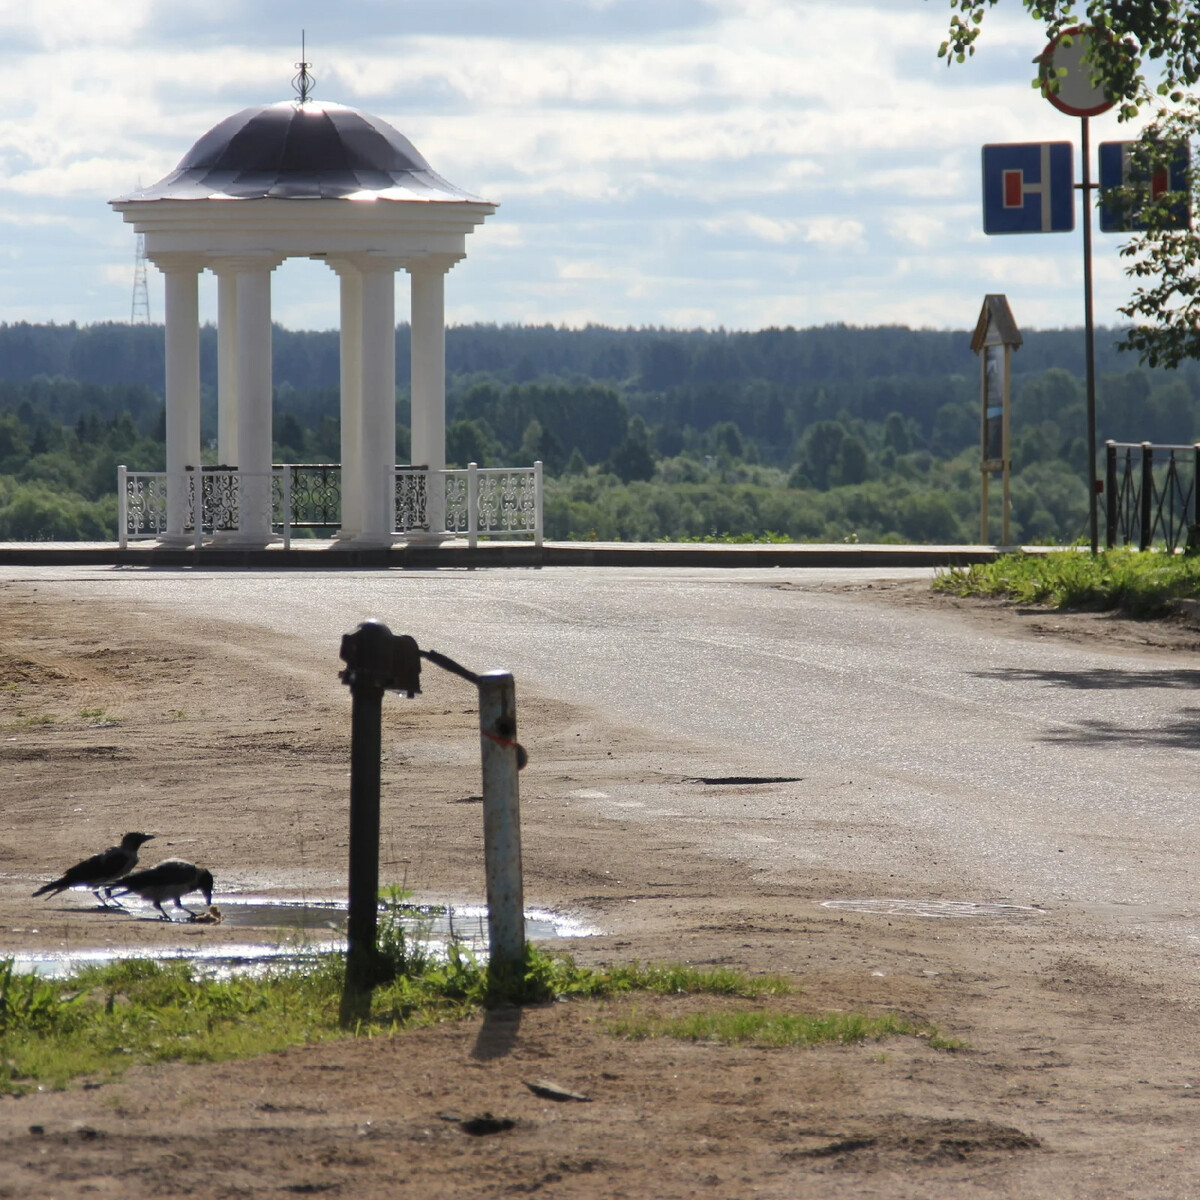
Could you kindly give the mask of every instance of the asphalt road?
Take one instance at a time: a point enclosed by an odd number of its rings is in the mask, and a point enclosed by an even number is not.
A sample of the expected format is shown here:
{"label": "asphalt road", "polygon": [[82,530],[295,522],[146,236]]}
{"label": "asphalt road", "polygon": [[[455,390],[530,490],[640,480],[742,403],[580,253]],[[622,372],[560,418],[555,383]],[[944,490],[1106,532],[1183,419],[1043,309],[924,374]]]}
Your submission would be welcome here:
{"label": "asphalt road", "polygon": [[[302,638],[336,670],[340,636],[371,616],[478,670],[508,667],[522,689],[607,710],[615,720],[675,739],[679,750],[663,759],[663,780],[582,799],[625,822],[705,821],[714,854],[738,858],[784,881],[817,864],[873,873],[897,896],[1043,905],[1121,927],[1186,957],[1200,953],[1195,854],[1200,828],[1194,785],[1200,745],[1200,660],[991,636],[956,615],[889,605],[827,588],[830,583],[927,576],[922,571],[563,569],[537,571],[260,573],[33,567],[0,569],[1,579],[263,626]],[[688,774],[798,776],[802,782],[753,790],[682,785]]]}

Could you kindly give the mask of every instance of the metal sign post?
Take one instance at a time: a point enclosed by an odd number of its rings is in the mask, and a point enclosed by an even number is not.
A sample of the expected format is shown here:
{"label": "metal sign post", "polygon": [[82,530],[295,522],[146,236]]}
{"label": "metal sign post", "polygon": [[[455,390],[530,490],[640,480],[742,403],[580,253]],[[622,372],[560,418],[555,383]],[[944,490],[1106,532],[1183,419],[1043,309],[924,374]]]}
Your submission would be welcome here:
{"label": "metal sign post", "polygon": [[1090,63],[1091,30],[1080,25],[1063,31],[1046,47],[1038,59],[1044,95],[1054,107],[1081,120],[1082,181],[1080,185],[1083,226],[1086,384],[1087,438],[1087,472],[1090,548],[1094,556],[1099,550],[1096,464],[1096,407],[1091,225],[1092,221],[1092,191],[1089,118],[1104,113],[1113,107],[1115,100],[1109,97],[1102,81],[1095,79]]}
{"label": "metal sign post", "polygon": [[981,357],[981,542],[989,545],[989,476],[998,470],[1002,475],[1001,545],[1010,545],[1011,476],[1010,425],[1011,391],[1011,352],[1021,346],[1023,340],[1004,295],[994,294],[985,297],[971,343],[971,349]]}
{"label": "metal sign post", "polygon": [[[1087,481],[1091,553],[1098,553],[1098,508],[1097,504],[1095,367],[1092,286],[1091,193],[1098,186],[1091,182],[1089,118],[1109,110],[1113,105],[1102,84],[1094,82],[1089,60],[1090,31],[1082,26],[1062,31],[1034,61],[1038,63],[1044,95],[1059,111],[1082,118],[1082,184],[1072,184],[1070,143],[984,146],[983,150],[984,228],[986,234],[1066,232],[1073,228],[1073,202],[1070,193],[1078,187],[1082,198],[1083,235],[1087,430]],[[1032,152],[1038,152],[1039,162],[1032,166]]]}

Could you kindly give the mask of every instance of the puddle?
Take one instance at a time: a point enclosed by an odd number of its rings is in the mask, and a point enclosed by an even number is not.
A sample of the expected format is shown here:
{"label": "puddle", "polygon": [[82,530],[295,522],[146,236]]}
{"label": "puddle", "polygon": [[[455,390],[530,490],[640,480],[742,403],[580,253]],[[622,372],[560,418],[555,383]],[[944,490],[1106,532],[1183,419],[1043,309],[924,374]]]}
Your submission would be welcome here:
{"label": "puddle", "polygon": [[821,903],[822,908],[879,915],[913,916],[927,918],[969,918],[1024,917],[1046,915],[1047,909],[999,902],[976,902],[941,900],[864,899],[860,900],[828,900]]}
{"label": "puddle", "polygon": [[[63,978],[81,967],[101,965],[128,958],[192,962],[200,972],[217,977],[266,971],[272,967],[304,965],[315,961],[321,955],[345,950],[346,901],[322,900],[284,900],[259,896],[229,897],[219,897],[220,925],[248,931],[266,929],[279,931],[279,942],[220,942],[207,945],[179,947],[125,945],[118,949],[84,949],[67,952],[23,952],[12,955],[16,972]],[[487,958],[487,907],[409,904],[401,907],[401,922],[407,934],[425,941],[433,955],[444,955],[448,944],[454,940],[481,958]],[[528,910],[524,929],[528,941],[593,936],[597,931],[573,919],[545,910]],[[126,905],[133,917],[163,925],[153,905]],[[194,933],[217,926],[180,920],[173,922]]]}

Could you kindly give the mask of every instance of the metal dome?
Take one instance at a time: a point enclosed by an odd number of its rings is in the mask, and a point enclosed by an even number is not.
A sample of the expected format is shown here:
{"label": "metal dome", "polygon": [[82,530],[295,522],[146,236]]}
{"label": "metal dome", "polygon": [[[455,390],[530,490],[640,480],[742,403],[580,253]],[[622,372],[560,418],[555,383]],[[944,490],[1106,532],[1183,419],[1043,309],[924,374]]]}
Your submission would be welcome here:
{"label": "metal dome", "polygon": [[433,170],[408,139],[383,120],[344,105],[308,100],[301,102],[287,101],[244,109],[214,126],[193,145],[175,170],[156,183],[119,199],[126,201],[229,199],[340,199],[488,203],[450,184]]}

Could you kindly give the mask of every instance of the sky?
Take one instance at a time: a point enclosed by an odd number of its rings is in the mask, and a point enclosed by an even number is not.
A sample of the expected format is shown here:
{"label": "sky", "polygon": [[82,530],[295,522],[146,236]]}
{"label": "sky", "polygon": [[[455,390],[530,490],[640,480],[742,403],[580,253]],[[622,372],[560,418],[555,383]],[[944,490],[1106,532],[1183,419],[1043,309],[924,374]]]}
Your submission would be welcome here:
{"label": "sky", "polygon": [[[447,321],[731,329],[891,324],[940,329],[972,328],[986,293],[1004,292],[1021,328],[1076,327],[1084,320],[1080,221],[1072,234],[983,235],[980,150],[984,143],[1071,141],[1077,164],[1081,121],[1058,112],[1029,84],[1045,38],[1015,0],[989,12],[976,57],[950,69],[936,55],[949,23],[949,0],[339,0],[0,0],[0,44],[6,48],[0,118],[0,321],[93,323],[131,319],[136,236],[106,202],[169,173],[202,133],[241,108],[292,98],[303,30],[318,99],[352,105],[392,123],[450,182],[498,204],[447,279]],[[289,329],[329,329],[338,324],[336,278],[321,263],[291,259],[274,272],[273,316]],[[1129,288],[1114,235],[1095,235],[1095,318],[1114,325]],[[1112,112],[1091,120],[1092,145],[1134,135]],[[201,284],[201,317],[215,321],[216,280],[206,273]],[[162,276],[149,268],[150,318],[162,320]],[[403,276],[397,284],[397,318],[407,317],[408,287]]]}

